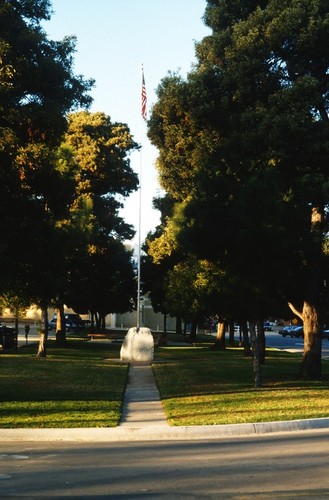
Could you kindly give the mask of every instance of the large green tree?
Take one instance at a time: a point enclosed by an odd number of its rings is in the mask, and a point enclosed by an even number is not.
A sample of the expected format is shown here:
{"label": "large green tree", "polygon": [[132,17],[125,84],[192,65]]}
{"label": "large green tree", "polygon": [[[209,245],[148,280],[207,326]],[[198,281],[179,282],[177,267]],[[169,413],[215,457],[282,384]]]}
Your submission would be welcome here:
{"label": "large green tree", "polygon": [[[282,198],[288,206],[295,223],[288,219],[290,233],[299,241],[298,249],[301,257],[298,263],[300,289],[293,299],[299,299],[301,307],[291,307],[303,319],[305,340],[302,374],[317,377],[321,375],[321,349],[322,297],[326,294],[325,285],[326,281],[325,266],[326,255],[323,251],[323,242],[327,232],[326,207],[328,200],[327,168],[329,140],[328,105],[328,78],[329,50],[326,42],[329,32],[329,15],[327,2],[321,0],[272,2],[257,2],[245,16],[247,2],[232,2],[243,8],[234,15],[227,28],[218,30],[218,20],[232,9],[224,1],[209,2],[205,18],[214,33],[210,40],[205,40],[202,51],[212,49],[211,64],[217,64],[216,55],[221,61],[221,66],[230,86],[232,102],[238,107],[237,126],[233,129],[242,144],[239,149],[242,157],[252,159],[252,175],[267,164],[277,170],[285,186]],[[281,215],[281,226],[287,228],[286,222]],[[200,52],[200,64],[206,63]]]}
{"label": "large green tree", "polygon": [[[109,116],[99,112],[91,113],[82,111],[70,115],[64,145],[71,153],[76,163],[75,170],[76,195],[70,211],[69,230],[77,238],[74,242],[69,265],[69,285],[64,301],[80,312],[90,312],[95,316],[98,329],[104,326],[105,316],[110,313],[129,311],[133,306],[133,298],[136,294],[131,255],[124,247],[123,241],[132,237],[134,233],[133,228],[119,216],[119,210],[122,206],[122,200],[137,187],[138,180],[130,165],[129,153],[138,147],[125,124],[112,122]],[[83,236],[79,238],[81,231]]]}
{"label": "large green tree", "polygon": [[[75,48],[75,38],[66,38],[60,42],[49,40],[40,24],[50,17],[51,7],[49,0],[0,0],[0,178],[1,191],[0,210],[0,238],[1,286],[3,291],[28,294],[30,299],[36,300],[46,313],[46,308],[55,291],[51,274],[51,266],[57,264],[57,236],[56,221],[63,216],[63,207],[67,207],[67,190],[62,186],[67,184],[59,165],[56,151],[67,123],[66,116],[67,112],[80,106],[87,106],[92,102],[88,93],[93,83],[73,74],[73,55]],[[44,355],[45,349],[41,348],[40,355]],[[45,324],[44,333],[45,339],[47,334]]]}
{"label": "large green tree", "polygon": [[[164,79],[158,91],[158,100],[151,115],[149,136],[160,152],[158,163],[162,184],[176,199],[180,207],[180,222],[171,233],[174,242],[197,255],[219,261],[233,279],[248,285],[255,301],[248,318],[253,320],[268,311],[280,295],[304,321],[305,342],[302,375],[319,377],[321,373],[321,332],[322,300],[326,295],[326,254],[323,244],[327,233],[326,208],[328,200],[327,166],[328,156],[328,73],[329,51],[327,42],[329,25],[328,4],[322,0],[300,1],[242,1],[208,0],[204,20],[213,32],[197,45],[198,64],[185,81],[174,75]],[[184,178],[189,177],[188,191],[178,182],[174,193],[176,166],[170,167],[170,160],[175,154]]]}

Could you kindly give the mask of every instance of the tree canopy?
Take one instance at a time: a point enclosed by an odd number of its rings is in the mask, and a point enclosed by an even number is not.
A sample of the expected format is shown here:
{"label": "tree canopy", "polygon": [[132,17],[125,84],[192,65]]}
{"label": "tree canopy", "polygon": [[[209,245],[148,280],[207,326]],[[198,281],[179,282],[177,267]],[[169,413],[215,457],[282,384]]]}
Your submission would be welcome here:
{"label": "tree canopy", "polygon": [[[131,297],[134,283],[130,255],[123,247],[123,240],[131,238],[135,231],[119,215],[122,200],[137,187],[137,177],[130,167],[129,153],[137,147],[126,124],[112,122],[106,114],[81,111],[88,108],[92,101],[90,94],[94,81],[74,73],[75,37],[66,37],[60,41],[49,40],[41,24],[51,16],[51,2],[47,0],[0,0],[0,268],[1,278],[0,293],[36,302],[43,309],[45,321],[44,331],[45,341],[47,334],[47,307],[51,303],[57,307],[66,299],[78,303],[71,293],[77,290],[77,276],[87,269],[90,284],[102,279],[103,295],[94,286],[83,306],[103,313],[131,309]],[[45,343],[40,349],[40,356],[45,354]]]}
{"label": "tree canopy", "polygon": [[181,248],[185,255],[190,254],[216,262],[236,286],[249,289],[248,320],[269,314],[283,302],[288,303],[304,322],[305,342],[303,373],[318,377],[321,371],[321,325],[327,278],[327,254],[323,245],[327,232],[327,218],[328,190],[327,171],[329,140],[328,109],[329,18],[328,5],[324,0],[250,1],[208,0],[204,20],[213,32],[196,45],[197,64],[185,80],[176,74],[170,74],[162,80],[157,92],[158,99],[153,108],[149,124],[149,138],[159,150],[158,164],[160,183],[176,201],[176,206],[160,237],[153,244],[152,254],[170,252],[172,247]]}

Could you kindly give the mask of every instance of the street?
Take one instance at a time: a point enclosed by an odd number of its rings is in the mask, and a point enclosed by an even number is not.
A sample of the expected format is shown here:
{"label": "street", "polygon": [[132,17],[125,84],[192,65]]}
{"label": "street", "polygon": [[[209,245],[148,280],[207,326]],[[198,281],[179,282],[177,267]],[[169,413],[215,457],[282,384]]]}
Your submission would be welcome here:
{"label": "street", "polygon": [[[283,337],[275,331],[270,332],[265,332],[266,338],[266,347],[274,347],[280,349],[286,350],[290,352],[298,352],[303,353],[304,345],[303,338],[299,338]],[[323,339],[322,344],[322,359],[329,359],[329,339]]]}
{"label": "street", "polygon": [[126,498],[137,499],[152,498],[208,498],[243,499],[248,498],[323,499],[329,496],[328,456],[329,452],[329,431],[313,431],[309,432],[248,437],[229,438],[213,441],[177,441],[117,443],[16,443],[0,443],[0,495],[1,499],[22,497],[33,498]]}

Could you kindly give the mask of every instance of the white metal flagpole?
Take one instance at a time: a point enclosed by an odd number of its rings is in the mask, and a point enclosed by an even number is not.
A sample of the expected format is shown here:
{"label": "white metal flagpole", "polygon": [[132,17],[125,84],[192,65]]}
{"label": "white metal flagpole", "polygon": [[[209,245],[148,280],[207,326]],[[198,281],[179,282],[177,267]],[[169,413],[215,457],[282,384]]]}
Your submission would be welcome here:
{"label": "white metal flagpole", "polygon": [[140,322],[141,314],[140,306],[141,304],[140,298],[141,286],[141,234],[142,206],[142,158],[143,136],[143,124],[147,119],[147,99],[145,81],[143,63],[141,67],[142,73],[142,78],[141,101],[141,138],[140,142],[141,146],[140,155],[140,161],[139,184],[139,209],[138,232],[138,263],[137,267],[138,271],[137,282],[137,331],[139,330],[141,321]]}

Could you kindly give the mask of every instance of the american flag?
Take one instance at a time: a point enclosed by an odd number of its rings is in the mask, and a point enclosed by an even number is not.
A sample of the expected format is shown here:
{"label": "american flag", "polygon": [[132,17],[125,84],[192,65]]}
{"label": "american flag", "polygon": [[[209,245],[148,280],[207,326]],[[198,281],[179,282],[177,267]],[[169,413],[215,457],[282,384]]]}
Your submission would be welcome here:
{"label": "american flag", "polygon": [[142,118],[145,120],[147,120],[147,108],[146,110],[147,101],[146,88],[145,83],[144,72],[142,68],[142,82],[141,101],[141,110]]}

